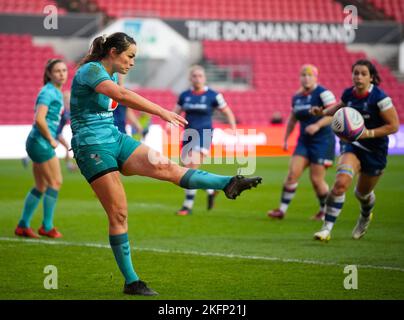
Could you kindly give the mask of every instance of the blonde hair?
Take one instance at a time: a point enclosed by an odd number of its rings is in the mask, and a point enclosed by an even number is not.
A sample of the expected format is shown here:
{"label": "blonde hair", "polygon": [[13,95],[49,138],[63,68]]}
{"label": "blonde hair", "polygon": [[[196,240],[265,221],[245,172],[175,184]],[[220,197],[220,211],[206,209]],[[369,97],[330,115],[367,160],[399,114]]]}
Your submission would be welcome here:
{"label": "blonde hair", "polygon": [[315,65],[311,64],[304,64],[303,66],[302,64],[300,71],[301,73],[305,72],[309,72],[307,73],[311,74],[317,78],[318,78],[318,69]]}
{"label": "blonde hair", "polygon": [[192,65],[189,70],[189,74],[191,75],[194,71],[199,70],[203,72],[205,75],[205,69],[200,65]]}

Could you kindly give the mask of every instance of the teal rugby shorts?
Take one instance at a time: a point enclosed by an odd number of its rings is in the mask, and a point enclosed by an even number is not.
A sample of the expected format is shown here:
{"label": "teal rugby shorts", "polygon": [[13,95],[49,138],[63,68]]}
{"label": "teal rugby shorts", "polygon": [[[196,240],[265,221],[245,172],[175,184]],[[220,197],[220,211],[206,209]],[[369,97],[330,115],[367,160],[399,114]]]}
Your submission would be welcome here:
{"label": "teal rugby shorts", "polygon": [[117,142],[113,143],[88,145],[76,146],[72,146],[74,154],[77,164],[80,169],[81,173],[89,183],[91,183],[98,178],[110,172],[119,171],[123,164],[141,143],[127,135],[120,132]]}
{"label": "teal rugby shorts", "polygon": [[42,163],[47,161],[51,159],[56,155],[55,151],[48,141],[46,139],[42,138],[37,139],[37,138],[28,137],[26,141],[26,150],[28,155],[33,162],[38,163]]}

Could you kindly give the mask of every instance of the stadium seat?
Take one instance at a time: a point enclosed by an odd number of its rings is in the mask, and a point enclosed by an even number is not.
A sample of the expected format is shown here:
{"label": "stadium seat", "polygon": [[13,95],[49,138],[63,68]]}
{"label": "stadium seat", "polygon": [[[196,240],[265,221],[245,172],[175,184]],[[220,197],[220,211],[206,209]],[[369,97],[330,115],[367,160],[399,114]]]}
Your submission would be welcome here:
{"label": "stadium seat", "polygon": [[[227,101],[234,111],[240,123],[248,125],[268,125],[271,117],[275,111],[279,111],[284,119],[288,117],[291,108],[290,103],[292,96],[299,87],[299,78],[298,74],[301,64],[312,63],[319,67],[319,82],[334,92],[335,96],[339,99],[344,89],[351,86],[351,66],[356,60],[366,58],[365,54],[361,52],[349,52],[343,44],[273,43],[204,41],[203,46],[203,52],[204,58],[215,64],[222,66],[237,64],[249,64],[252,68],[252,89],[243,92],[228,90],[223,91]],[[404,119],[404,85],[397,80],[388,68],[374,61],[379,71],[383,81],[381,87],[392,97],[401,119]],[[135,91],[169,109],[173,107],[176,102],[176,97],[171,91],[137,88]],[[158,119],[154,119],[158,123],[162,122]]]}
{"label": "stadium seat", "polygon": [[[352,53],[346,50],[345,46],[341,44],[315,44],[293,43],[256,43],[248,42],[244,43],[213,41],[205,41],[203,45],[204,57],[212,62],[222,66],[228,64],[246,63],[251,65],[253,72],[253,82],[254,90],[241,93],[237,93],[233,91],[224,91],[225,96],[241,123],[256,125],[268,125],[272,112],[279,111],[285,119],[290,112],[290,104],[291,98],[299,86],[298,72],[301,65],[307,63],[312,63],[318,66],[320,75],[319,82],[332,90],[338,99],[342,93],[343,89],[351,85],[351,79],[350,72],[352,63],[359,59],[366,58],[365,53]],[[379,70],[383,81],[381,87],[392,97],[401,117],[404,103],[402,92],[404,92],[404,84],[400,84],[388,68],[374,61]],[[244,57],[243,62],[238,57]]]}
{"label": "stadium seat", "polygon": [[[268,125],[273,112],[279,111],[285,120],[290,112],[290,105],[291,97],[299,87],[298,70],[303,63],[313,63],[319,67],[320,77],[320,83],[331,89],[338,99],[345,88],[351,85],[351,79],[350,72],[352,63],[358,59],[367,57],[364,53],[351,53],[341,44],[272,43],[204,41],[203,46],[203,52],[204,58],[215,64],[223,66],[230,64],[247,64],[251,66],[252,74],[252,86],[250,90],[240,92],[228,89],[223,92],[227,101],[234,111],[240,123],[250,125]],[[49,47],[40,47],[33,45],[30,35],[0,35],[0,63],[7,64],[18,64],[20,68],[0,69],[0,98],[10,111],[2,113],[0,117],[0,124],[12,123],[27,124],[32,123],[36,95],[42,84],[43,69],[47,60],[52,57],[60,57]],[[404,119],[404,85],[397,80],[388,68],[374,61],[380,72],[383,81],[381,87],[392,97],[401,119]],[[171,110],[176,102],[176,95],[169,90],[134,88],[135,91]],[[69,89],[71,80],[74,75],[74,64],[68,62],[69,74],[69,83],[64,87]],[[20,54],[22,48],[13,43],[21,43],[31,55]],[[11,117],[17,112],[14,123]],[[160,123],[160,119],[154,119],[154,123]]]}
{"label": "stadium seat", "polygon": [[103,0],[95,0],[99,8],[112,17],[120,17],[129,15],[136,16],[154,16],[162,18],[187,18],[233,20],[259,20],[276,21],[331,22],[341,22],[344,18],[342,5],[331,0],[308,0],[304,1],[296,0],[283,1],[277,0],[231,0],[225,1],[207,0],[197,3],[191,0],[169,0],[171,1],[157,0],[140,1],[134,0],[117,0],[113,1]]}
{"label": "stadium seat", "polygon": [[[43,14],[44,8],[48,5],[58,6],[57,5],[56,1],[50,0],[0,0],[0,12],[5,13],[28,14]],[[58,10],[58,14],[64,14],[65,10],[62,8]]]}
{"label": "stadium seat", "polygon": [[[0,88],[0,98],[3,103],[3,109],[8,111],[0,113],[0,124],[29,124],[33,122],[35,100],[39,90],[43,84],[43,77],[44,67],[48,59],[57,57],[64,58],[55,53],[51,47],[43,47],[35,46],[32,42],[32,37],[29,35],[0,34],[0,65],[18,65],[18,68],[0,68]],[[63,89],[68,90],[70,87],[71,81],[74,75],[75,66],[72,62],[67,62],[69,73],[68,81]],[[26,52],[30,53],[28,56]]]}
{"label": "stadium seat", "polygon": [[375,7],[380,10],[381,10],[388,16],[392,18],[401,23],[404,23],[404,1],[400,0],[369,0],[373,5]]}

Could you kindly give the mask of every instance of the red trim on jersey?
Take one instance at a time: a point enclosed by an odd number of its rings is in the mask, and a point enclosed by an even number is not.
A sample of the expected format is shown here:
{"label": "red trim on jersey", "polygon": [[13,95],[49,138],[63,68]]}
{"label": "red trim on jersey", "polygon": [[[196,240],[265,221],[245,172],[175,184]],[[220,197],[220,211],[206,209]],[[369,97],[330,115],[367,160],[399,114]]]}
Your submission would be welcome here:
{"label": "red trim on jersey", "polygon": [[197,91],[193,90],[192,89],[192,94],[195,95],[202,95],[208,91],[205,90]]}
{"label": "red trim on jersey", "polygon": [[201,90],[195,90],[195,89],[192,85],[190,89],[191,89],[191,93],[194,95],[202,95],[207,92],[209,88],[207,88],[209,87],[205,85]]}
{"label": "red trim on jersey", "polygon": [[367,91],[363,94],[361,95],[356,92],[356,90],[353,90],[353,96],[356,98],[363,99],[361,98],[366,98],[369,94],[369,92]]}
{"label": "red trim on jersey", "polygon": [[365,93],[361,95],[357,93],[356,88],[355,86],[352,91],[354,97],[357,98],[361,99],[364,98],[368,97],[370,93],[373,89],[373,85],[371,84],[369,88],[367,89]]}
{"label": "red trim on jersey", "polygon": [[329,108],[337,104],[338,103],[331,103],[329,104],[324,106],[325,109]]}
{"label": "red trim on jersey", "polygon": [[304,91],[302,93],[303,97],[304,95],[305,97],[310,95],[313,91],[314,90],[312,90],[308,92]]}
{"label": "red trim on jersey", "polygon": [[318,84],[316,84],[310,91],[306,91],[302,86],[301,94],[304,96],[309,96],[318,86]]}

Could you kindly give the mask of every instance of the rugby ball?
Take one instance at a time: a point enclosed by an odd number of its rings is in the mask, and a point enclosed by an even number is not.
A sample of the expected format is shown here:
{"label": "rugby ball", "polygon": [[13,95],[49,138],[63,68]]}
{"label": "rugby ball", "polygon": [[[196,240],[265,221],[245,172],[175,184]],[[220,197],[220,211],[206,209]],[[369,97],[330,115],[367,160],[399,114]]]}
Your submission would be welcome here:
{"label": "rugby ball", "polygon": [[345,107],[340,109],[334,114],[331,125],[332,129],[337,136],[343,139],[350,141],[354,141],[358,139],[361,135],[365,129],[364,120],[362,116],[358,111],[353,108],[349,107]]}

